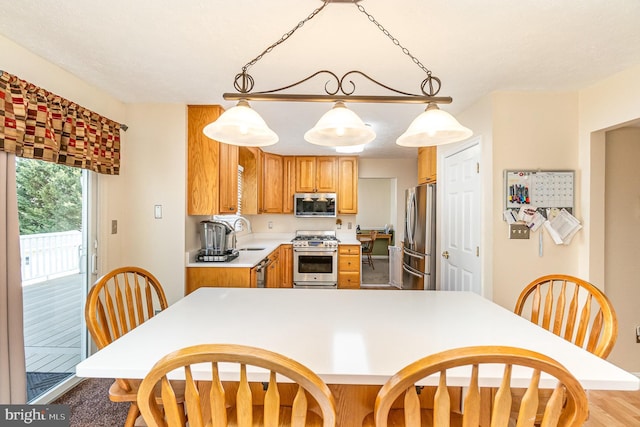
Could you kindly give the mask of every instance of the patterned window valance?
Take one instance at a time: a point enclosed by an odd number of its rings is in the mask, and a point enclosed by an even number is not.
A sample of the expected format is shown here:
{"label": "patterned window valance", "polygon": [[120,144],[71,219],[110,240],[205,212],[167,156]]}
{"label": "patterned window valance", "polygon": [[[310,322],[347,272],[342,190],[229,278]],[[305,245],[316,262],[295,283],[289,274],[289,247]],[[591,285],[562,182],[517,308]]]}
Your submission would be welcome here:
{"label": "patterned window valance", "polygon": [[1,72],[0,79],[0,150],[15,154],[20,157],[38,159],[106,174],[118,175],[120,166],[120,129],[127,130],[124,126],[6,72]]}

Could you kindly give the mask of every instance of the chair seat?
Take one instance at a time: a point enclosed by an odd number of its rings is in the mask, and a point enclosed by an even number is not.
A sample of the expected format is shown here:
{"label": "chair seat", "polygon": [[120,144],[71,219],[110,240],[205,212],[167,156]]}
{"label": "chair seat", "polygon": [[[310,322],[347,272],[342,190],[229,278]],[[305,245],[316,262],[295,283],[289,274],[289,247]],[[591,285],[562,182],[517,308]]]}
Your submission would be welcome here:
{"label": "chair seat", "polygon": [[[311,411],[307,411],[307,415],[305,423],[299,425],[303,425],[306,427],[323,427],[323,420],[319,415]],[[285,427],[293,425],[290,423],[292,412],[291,407],[283,407],[280,408],[279,415],[279,421],[278,426]],[[264,420],[264,411],[262,406],[253,406],[253,427],[261,427],[265,425]],[[238,427],[237,423],[236,408],[234,407],[227,410],[228,422],[227,427]]]}
{"label": "chair seat", "polygon": [[[403,408],[398,409],[393,409],[389,411],[388,423],[388,427],[405,427],[404,412]],[[420,427],[433,427],[433,410],[429,409],[421,409],[420,413],[421,417]],[[452,412],[450,416],[450,427],[462,427],[462,415],[457,413]],[[370,413],[364,418],[363,427],[375,427],[374,414]]]}

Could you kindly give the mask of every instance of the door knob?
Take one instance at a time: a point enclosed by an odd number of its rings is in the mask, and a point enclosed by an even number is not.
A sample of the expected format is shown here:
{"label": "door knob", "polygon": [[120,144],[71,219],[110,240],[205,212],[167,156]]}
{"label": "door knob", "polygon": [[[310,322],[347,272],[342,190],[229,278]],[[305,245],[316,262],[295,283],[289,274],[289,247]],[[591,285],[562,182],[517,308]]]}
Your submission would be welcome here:
{"label": "door knob", "polygon": [[442,254],[442,257],[446,259],[450,258],[449,257],[449,255],[448,251],[444,251]]}

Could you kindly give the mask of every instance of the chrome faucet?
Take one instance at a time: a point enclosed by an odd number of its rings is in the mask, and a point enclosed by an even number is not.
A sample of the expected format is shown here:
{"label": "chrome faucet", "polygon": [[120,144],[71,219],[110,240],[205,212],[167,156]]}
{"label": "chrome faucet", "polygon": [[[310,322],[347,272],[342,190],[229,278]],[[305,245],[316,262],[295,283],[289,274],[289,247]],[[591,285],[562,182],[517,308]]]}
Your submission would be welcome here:
{"label": "chrome faucet", "polygon": [[247,231],[248,233],[252,233],[252,229],[250,221],[246,218],[242,216],[238,216],[236,220],[233,223],[232,227],[235,231],[236,229],[237,222],[241,220],[244,221],[247,226]]}
{"label": "chrome faucet", "polygon": [[244,221],[247,226],[247,232],[252,234],[252,230],[250,221],[246,218],[242,216],[238,216],[236,220],[233,223],[231,227],[234,230],[231,232],[232,236],[232,249],[235,250],[237,245],[237,232],[236,228],[237,222],[241,220]]}

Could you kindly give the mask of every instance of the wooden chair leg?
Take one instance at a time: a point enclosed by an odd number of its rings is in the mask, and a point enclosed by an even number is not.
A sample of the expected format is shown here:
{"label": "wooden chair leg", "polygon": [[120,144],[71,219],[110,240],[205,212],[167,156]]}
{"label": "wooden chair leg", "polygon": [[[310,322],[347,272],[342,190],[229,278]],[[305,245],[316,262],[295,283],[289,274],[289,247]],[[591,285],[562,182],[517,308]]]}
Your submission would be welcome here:
{"label": "wooden chair leg", "polygon": [[131,403],[125,422],[125,427],[134,427],[137,419],[140,414],[140,412],[136,403]]}

